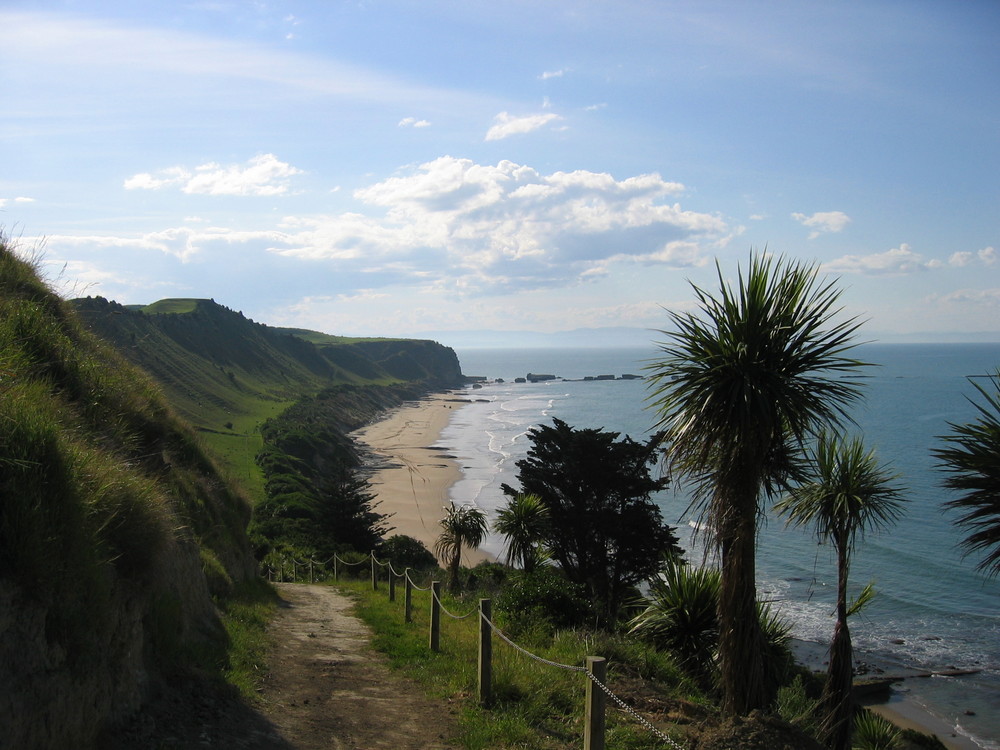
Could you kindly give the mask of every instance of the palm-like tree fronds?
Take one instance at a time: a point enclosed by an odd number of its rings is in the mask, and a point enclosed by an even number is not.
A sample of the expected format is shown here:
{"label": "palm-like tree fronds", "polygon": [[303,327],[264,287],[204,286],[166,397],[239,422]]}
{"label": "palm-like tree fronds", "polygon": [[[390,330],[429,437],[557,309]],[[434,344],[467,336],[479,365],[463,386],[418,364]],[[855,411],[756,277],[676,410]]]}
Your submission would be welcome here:
{"label": "palm-like tree fronds", "polygon": [[848,376],[865,364],[848,355],[860,322],[855,319],[837,322],[839,293],[832,283],[819,281],[817,267],[752,254],[747,271],[740,270],[735,288],[727,283],[717,263],[720,292],[715,296],[695,286],[698,313],[669,313],[673,329],[662,331],[661,359],[647,368],[652,371],[651,406],[657,410],[671,470],[679,479],[691,481],[704,520],[721,555],[720,636],[719,652],[724,711],[742,714],[767,705],[771,697],[764,681],[763,642],[756,616],[755,545],[762,495],[771,495],[798,476],[798,455],[805,440],[821,428],[848,419],[847,409],[859,396],[859,384]]}
{"label": "palm-like tree fronds", "polygon": [[495,531],[505,537],[508,544],[507,558],[510,565],[519,564],[523,569],[529,572],[545,559],[545,554],[540,546],[549,517],[549,509],[537,494],[518,493],[511,499],[506,508],[498,510],[493,526]]}
{"label": "palm-like tree fronds", "polygon": [[787,517],[790,525],[813,526],[820,541],[831,541],[840,553],[849,555],[857,537],[867,532],[885,529],[899,518],[905,501],[903,488],[892,483],[897,479],[886,466],[879,464],[874,451],[866,448],[861,438],[842,439],[824,432],[819,436],[807,470],[806,480],[794,488],[774,506],[775,511]]}
{"label": "palm-like tree fronds", "polygon": [[960,497],[946,502],[945,506],[963,513],[956,521],[970,531],[962,543],[968,553],[986,552],[977,567],[991,577],[1000,574],[1000,369],[989,377],[992,393],[987,387],[972,381],[986,403],[974,403],[980,419],[967,424],[949,424],[953,431],[942,438],[946,443],[946,447],[932,451],[940,463],[940,468],[950,474],[944,481],[945,486],[963,493]]}
{"label": "palm-like tree fronds", "polygon": [[837,555],[838,584],[837,593],[837,618],[830,650],[827,679],[821,701],[823,713],[822,729],[827,745],[835,750],[849,750],[852,714],[853,649],[847,618],[873,596],[874,589],[869,585],[853,606],[849,606],[847,592],[851,555],[857,538],[868,532],[887,527],[900,516],[904,500],[902,488],[894,484],[896,477],[884,466],[879,464],[873,451],[866,449],[861,438],[843,439],[823,433],[818,437],[804,480],[775,505],[775,510],[786,516],[791,524],[813,526],[819,539],[832,542]]}
{"label": "palm-like tree fronds", "polygon": [[659,648],[671,650],[683,665],[700,675],[707,673],[718,642],[718,623],[717,606],[720,588],[720,576],[718,571],[710,568],[696,568],[669,558],[662,574],[651,582],[646,608],[630,622],[630,632],[649,641]]}
{"label": "palm-like tree fronds", "polygon": [[443,559],[447,561],[449,572],[449,590],[457,593],[459,586],[458,576],[462,550],[464,545],[477,550],[488,532],[488,522],[484,512],[473,506],[452,506],[446,510],[446,516],[440,523],[442,531],[434,545],[435,552]]}

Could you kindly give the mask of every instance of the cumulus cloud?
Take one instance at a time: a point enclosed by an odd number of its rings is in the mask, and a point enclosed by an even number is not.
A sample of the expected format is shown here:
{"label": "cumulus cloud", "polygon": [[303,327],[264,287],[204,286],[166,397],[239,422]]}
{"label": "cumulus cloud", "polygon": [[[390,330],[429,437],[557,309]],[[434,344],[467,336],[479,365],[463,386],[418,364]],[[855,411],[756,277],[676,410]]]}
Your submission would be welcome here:
{"label": "cumulus cloud", "polygon": [[551,113],[543,113],[518,117],[511,115],[507,112],[501,112],[494,118],[494,124],[488,131],[485,137],[486,141],[500,140],[515,135],[528,133],[536,130],[551,122],[563,119],[558,115]]}
{"label": "cumulus cloud", "polygon": [[397,127],[403,127],[422,128],[431,126],[431,122],[427,120],[414,118],[415,117],[407,117],[400,120]]}
{"label": "cumulus cloud", "polygon": [[285,246],[272,248],[283,255],[347,262],[360,271],[387,271],[461,292],[502,291],[579,283],[603,274],[610,263],[634,262],[687,267],[704,263],[707,253],[724,242],[728,228],[718,216],[685,210],[667,199],[683,191],[685,186],[651,173],[618,180],[608,174],[583,171],[541,174],[531,167],[504,160],[496,165],[480,165],[468,159],[441,157],[402,176],[393,177],[354,192],[355,199],[380,212],[355,212],[323,217],[288,217],[282,224]]}
{"label": "cumulus cloud", "polygon": [[798,212],[791,214],[792,218],[805,226],[814,229],[807,238],[814,239],[825,233],[835,233],[843,230],[851,220],[846,214],[840,211],[832,211],[828,212],[818,212],[808,216]]}
{"label": "cumulus cloud", "polygon": [[977,253],[966,251],[955,252],[948,260],[949,265],[956,267],[965,267],[973,264],[977,261],[988,266],[993,265],[997,259],[997,254],[995,249],[991,246],[979,250]]}
{"label": "cumulus cloud", "polygon": [[224,165],[212,162],[197,166],[193,170],[180,166],[165,168],[155,173],[139,173],[126,180],[123,185],[126,190],[144,189],[156,190],[168,187],[176,187],[188,194],[259,196],[272,196],[287,193],[289,186],[289,179],[303,171],[279,160],[274,154],[263,154],[250,159],[246,164]]}
{"label": "cumulus cloud", "polygon": [[940,266],[940,262],[932,261],[924,261],[921,255],[913,251],[906,242],[897,247],[884,252],[867,255],[846,255],[824,264],[821,270],[836,273],[855,273],[869,275],[899,275],[923,271]]}

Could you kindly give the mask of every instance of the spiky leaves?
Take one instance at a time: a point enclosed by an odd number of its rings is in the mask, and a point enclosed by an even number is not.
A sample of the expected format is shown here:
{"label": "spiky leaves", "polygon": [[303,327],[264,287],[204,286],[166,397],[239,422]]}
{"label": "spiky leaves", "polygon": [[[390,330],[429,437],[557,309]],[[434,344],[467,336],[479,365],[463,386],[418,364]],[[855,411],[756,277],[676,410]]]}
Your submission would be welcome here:
{"label": "spiky leaves", "polygon": [[895,477],[886,466],[879,464],[874,452],[866,448],[861,438],[842,439],[823,432],[818,438],[804,479],[775,505],[775,510],[786,516],[791,524],[812,527],[821,541],[830,541],[836,551],[838,568],[837,617],[828,666],[828,676],[821,701],[823,716],[821,728],[828,746],[837,750],[847,750],[850,746],[850,735],[853,706],[851,699],[853,651],[848,621],[850,610],[847,591],[851,554],[858,538],[869,532],[886,528],[896,521],[903,509],[903,489],[895,484]]}
{"label": "spiky leaves", "polygon": [[941,438],[945,441],[945,447],[933,451],[942,470],[948,473],[944,485],[963,494],[944,505],[960,512],[957,523],[970,531],[962,544],[969,553],[985,553],[977,567],[991,577],[1000,574],[1000,370],[988,376],[988,386],[972,381],[985,403],[973,402],[979,414],[978,420],[965,424],[949,424],[953,432]]}
{"label": "spiky leaves", "polygon": [[752,254],[747,270],[740,269],[734,289],[717,266],[719,291],[716,295],[694,286],[698,309],[696,313],[672,312],[659,360],[650,366],[654,388],[650,405],[658,411],[672,473],[690,483],[721,557],[720,636],[719,653],[724,711],[740,714],[768,705],[770,699],[763,677],[763,644],[756,618],[755,559],[756,529],[762,495],[771,495],[795,474],[797,456],[803,441],[819,428],[844,420],[848,406],[859,397],[859,384],[849,377],[864,364],[849,355],[859,323],[855,318],[837,323],[839,290],[831,283],[821,282],[814,266]]}
{"label": "spiky leaves", "polygon": [[509,564],[521,566],[526,572],[530,572],[548,557],[541,542],[544,538],[549,518],[548,508],[538,495],[518,493],[509,500],[507,507],[499,510],[493,525],[495,531],[506,538],[508,546],[507,558]]}
{"label": "spiky leaves", "polygon": [[489,529],[485,512],[473,506],[456,506],[452,504],[447,510],[446,516],[440,523],[442,531],[434,545],[435,552],[446,562],[449,572],[449,590],[456,594],[459,589],[459,572],[462,549],[467,546],[472,549],[478,549]]}

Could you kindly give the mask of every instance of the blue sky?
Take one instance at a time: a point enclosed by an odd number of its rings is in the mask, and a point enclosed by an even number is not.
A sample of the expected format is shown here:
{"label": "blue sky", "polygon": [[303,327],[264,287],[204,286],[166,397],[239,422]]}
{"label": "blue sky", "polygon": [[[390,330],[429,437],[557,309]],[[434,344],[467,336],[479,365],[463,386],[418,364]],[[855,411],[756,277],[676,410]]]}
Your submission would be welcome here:
{"label": "blue sky", "polygon": [[713,286],[716,259],[729,276],[754,248],[812,262],[840,281],[846,313],[866,317],[868,337],[971,338],[1000,329],[1000,2],[976,2],[596,2],[379,2],[0,1],[0,92],[0,224],[26,251],[41,252],[47,277],[68,296],[101,295],[130,305],[170,297],[210,297],[261,322],[353,335],[432,335],[448,345],[449,332],[485,329],[547,332],[586,327],[663,327],[667,309],[691,308],[691,283]]}

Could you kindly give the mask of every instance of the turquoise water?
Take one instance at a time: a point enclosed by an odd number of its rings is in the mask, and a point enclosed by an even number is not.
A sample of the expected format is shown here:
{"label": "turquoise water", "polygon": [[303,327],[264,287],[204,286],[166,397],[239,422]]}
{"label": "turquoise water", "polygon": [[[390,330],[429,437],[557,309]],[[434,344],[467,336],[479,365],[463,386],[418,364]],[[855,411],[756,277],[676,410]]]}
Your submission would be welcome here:
{"label": "turquoise water", "polygon": [[[930,452],[950,423],[974,420],[976,411],[966,398],[975,393],[966,376],[984,374],[1000,366],[1000,345],[870,345],[862,348],[862,358],[881,366],[869,368],[865,403],[854,411],[858,427],[883,462],[889,463],[908,489],[908,511],[891,531],[867,538],[852,560],[852,581],[856,590],[872,579],[879,594],[871,606],[851,624],[858,657],[894,673],[901,667],[935,670],[953,667],[982,669],[976,676],[905,681],[907,698],[920,704],[984,748],[1000,748],[1000,583],[974,571],[975,559],[964,559],[957,545],[963,535],[940,506],[948,497]],[[643,380],[581,381],[585,376],[637,374],[655,353],[655,349],[458,350],[464,373],[489,377],[491,382],[466,394],[471,403],[458,411],[440,441],[460,462],[464,476],[451,490],[456,503],[473,503],[491,513],[504,504],[500,484],[517,486],[515,461],[527,451],[526,430],[557,417],[576,427],[598,427],[643,439],[653,430],[656,415],[645,406],[649,388]],[[836,572],[832,555],[807,532],[788,528],[770,515],[760,532],[758,551],[758,588],[761,597],[775,601],[792,624],[797,638],[827,643],[832,631]],[[697,518],[689,513],[684,487],[672,487],[657,498],[667,521],[677,527],[694,560],[703,552],[692,535]],[[529,372],[549,373],[564,379],[533,384],[512,382]],[[504,551],[500,539],[490,538],[484,548],[500,557]]]}

